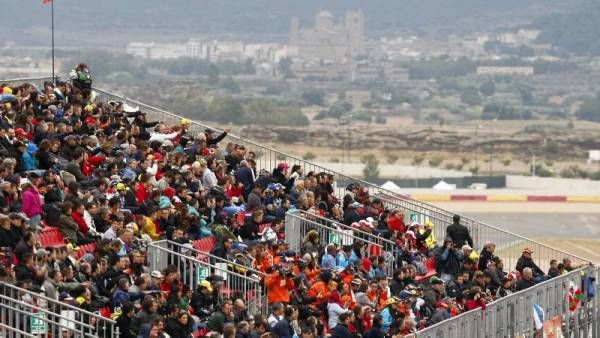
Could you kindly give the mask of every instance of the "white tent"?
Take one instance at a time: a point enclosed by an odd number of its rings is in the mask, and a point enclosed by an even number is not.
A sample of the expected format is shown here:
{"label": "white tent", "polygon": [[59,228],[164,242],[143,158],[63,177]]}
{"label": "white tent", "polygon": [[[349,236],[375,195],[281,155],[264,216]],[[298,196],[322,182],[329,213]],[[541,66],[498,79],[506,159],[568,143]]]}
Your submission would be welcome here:
{"label": "white tent", "polygon": [[401,188],[393,182],[392,181],[388,181],[381,185],[382,190],[383,189],[394,191],[400,190]]}
{"label": "white tent", "polygon": [[455,190],[456,188],[456,184],[449,184],[442,180],[436,184],[432,187],[435,190]]}

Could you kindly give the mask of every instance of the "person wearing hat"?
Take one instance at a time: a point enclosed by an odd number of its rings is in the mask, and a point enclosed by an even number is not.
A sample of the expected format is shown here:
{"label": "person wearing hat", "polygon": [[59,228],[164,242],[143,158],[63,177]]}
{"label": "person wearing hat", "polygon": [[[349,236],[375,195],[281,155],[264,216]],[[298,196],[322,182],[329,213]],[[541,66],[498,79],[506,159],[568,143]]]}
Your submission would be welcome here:
{"label": "person wearing hat", "polygon": [[417,242],[417,246],[425,252],[433,251],[438,245],[433,229],[434,225],[430,220],[424,221],[423,227],[420,227],[416,234]]}
{"label": "person wearing hat", "polygon": [[123,183],[118,183],[115,188],[119,196],[120,201],[123,208],[128,209],[133,213],[136,213],[139,208],[136,197],[132,190]]}
{"label": "person wearing hat", "polygon": [[438,301],[442,300],[446,297],[445,284],[443,280],[436,276],[431,277],[429,282],[430,286],[424,291],[423,298],[424,302],[425,300],[425,305],[429,307],[432,311],[435,310],[435,306]]}
{"label": "person wearing hat", "polygon": [[231,130],[231,128],[223,128],[223,133],[219,134],[221,135],[215,136],[216,132],[217,131],[211,128],[207,128],[204,132],[205,137],[206,141],[206,145],[209,147],[217,144],[224,139]]}
{"label": "person wearing hat", "polygon": [[201,319],[205,319],[209,317],[216,307],[216,298],[214,294],[214,290],[211,284],[208,280],[202,280],[194,291],[191,298],[190,305],[194,311],[194,314],[198,316]]}
{"label": "person wearing hat", "polygon": [[402,317],[398,307],[399,303],[399,299],[395,297],[390,297],[386,302],[385,309],[381,310],[380,314],[382,318],[382,331],[386,332],[390,329],[395,322]]}
{"label": "person wearing hat", "polygon": [[533,274],[534,279],[537,283],[542,280],[544,276],[544,272],[536,265],[532,257],[533,251],[529,248],[525,248],[522,252],[522,256],[518,260],[516,266],[516,270],[522,273],[525,268],[530,268]]}
{"label": "person wearing hat", "polygon": [[508,277],[504,277],[501,282],[501,285],[496,292],[496,298],[500,298],[508,296],[514,293],[514,288],[513,279],[512,279]]}

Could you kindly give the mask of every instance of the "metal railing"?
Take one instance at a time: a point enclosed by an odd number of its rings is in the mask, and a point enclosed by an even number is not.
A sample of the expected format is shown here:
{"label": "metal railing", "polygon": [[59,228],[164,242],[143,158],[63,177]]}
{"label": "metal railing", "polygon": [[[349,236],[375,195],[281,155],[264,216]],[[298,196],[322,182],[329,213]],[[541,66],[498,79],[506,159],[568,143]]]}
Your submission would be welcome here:
{"label": "metal railing", "polygon": [[[548,320],[560,315],[563,325],[563,333],[565,337],[598,337],[598,298],[587,299],[588,283],[582,283],[588,276],[597,277],[599,270],[592,266],[587,266],[549,280],[527,289],[487,304],[486,309],[475,309],[460,315],[450,320],[441,322],[416,333],[416,338],[450,338],[473,337],[533,337],[535,332],[533,314],[533,305],[537,303],[544,311],[544,319]],[[569,309],[569,289],[572,284],[581,289],[585,298],[574,312]]]}
{"label": "metal railing", "polygon": [[[193,249],[177,245],[177,243],[165,241],[159,241],[148,244],[149,268],[152,271],[156,270],[163,271],[170,265],[176,265],[180,274],[184,284],[195,290],[199,283],[211,276],[217,276],[221,277],[223,281],[223,285],[215,285],[221,298],[222,299],[238,297],[245,300],[249,314],[253,315],[257,314],[268,315],[268,305],[266,299],[266,295],[260,275],[251,274],[247,275],[230,267],[231,261],[211,263],[206,254]],[[198,258],[199,252],[202,256]]]}
{"label": "metal railing", "polygon": [[7,283],[0,283],[0,334],[3,338],[18,337],[37,337],[42,336],[82,338],[102,337],[107,338],[121,336],[115,321],[103,317],[97,314],[82,309],[47,297],[42,294],[23,289]]}
{"label": "metal railing", "polygon": [[395,251],[396,245],[394,242],[374,234],[356,229],[330,219],[324,218],[318,215],[301,211],[293,211],[286,214],[285,225],[285,237],[291,250],[298,252],[302,251],[304,238],[307,233],[312,230],[316,231],[319,236],[319,242],[324,248],[327,244],[346,245],[352,245],[358,242],[363,243],[366,247],[365,251],[368,256],[375,255],[384,257],[386,262],[385,266],[386,270],[386,275],[391,277],[395,266],[395,262],[399,262],[399,252]]}

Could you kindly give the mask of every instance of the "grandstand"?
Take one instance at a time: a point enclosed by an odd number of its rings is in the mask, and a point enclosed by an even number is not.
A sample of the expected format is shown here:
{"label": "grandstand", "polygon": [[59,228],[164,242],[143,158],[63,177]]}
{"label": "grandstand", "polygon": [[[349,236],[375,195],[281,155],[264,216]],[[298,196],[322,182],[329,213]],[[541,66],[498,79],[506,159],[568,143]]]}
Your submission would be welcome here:
{"label": "grandstand", "polygon": [[[547,319],[559,318],[566,336],[597,337],[600,328],[595,279],[599,270],[582,258],[483,223],[392,192],[214,128],[128,98],[77,81],[53,85],[44,78],[2,81],[1,158],[2,210],[8,217],[0,217],[3,267],[0,271],[0,337],[63,335],[71,337],[148,336],[157,333],[180,337],[204,336],[242,328],[247,322],[258,337],[262,325],[278,336],[301,336],[306,328],[320,335],[338,335],[343,326],[358,337],[373,325],[373,314],[380,313],[383,322],[373,328],[391,336],[440,337],[502,337],[533,336],[537,329],[533,313],[534,303],[542,308]],[[332,321],[338,307],[353,314],[344,321]],[[286,306],[282,313],[274,313],[281,303]]]}

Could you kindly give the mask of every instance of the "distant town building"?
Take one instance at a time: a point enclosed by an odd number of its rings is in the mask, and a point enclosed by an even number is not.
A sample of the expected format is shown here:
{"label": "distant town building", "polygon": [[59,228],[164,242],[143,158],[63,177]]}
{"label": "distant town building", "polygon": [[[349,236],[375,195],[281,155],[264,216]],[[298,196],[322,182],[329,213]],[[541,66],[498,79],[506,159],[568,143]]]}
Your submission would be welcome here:
{"label": "distant town building", "polygon": [[183,57],[189,57],[195,59],[201,59],[216,62],[228,61],[243,62],[249,58],[257,62],[277,63],[281,59],[287,57],[292,57],[297,55],[297,48],[285,45],[272,43],[258,44],[245,44],[241,41],[224,41],[195,39],[191,39],[184,43],[174,43],[166,44],[150,42],[132,42],[127,45],[126,49],[126,53],[132,55],[148,59],[165,59]]}
{"label": "distant town building", "polygon": [[350,67],[348,64],[334,63],[310,63],[294,62],[292,65],[292,70],[298,78],[304,81],[338,81],[347,80],[350,73]]}
{"label": "distant town building", "polygon": [[498,66],[481,66],[477,68],[477,75],[510,75],[529,76],[534,74],[534,67],[520,67]]}
{"label": "distant town building", "polygon": [[352,10],[346,12],[345,19],[337,23],[333,15],[327,11],[321,11],[316,14],[314,27],[300,27],[299,21],[296,17],[291,20],[290,31],[290,45],[298,48],[298,56],[305,59],[314,58],[326,60],[337,61],[353,57],[364,52],[364,16],[360,10]]}
{"label": "distant town building", "polygon": [[539,30],[520,29],[516,32],[504,33],[500,34],[497,39],[501,43],[509,45],[526,45],[534,43],[541,31]]}

